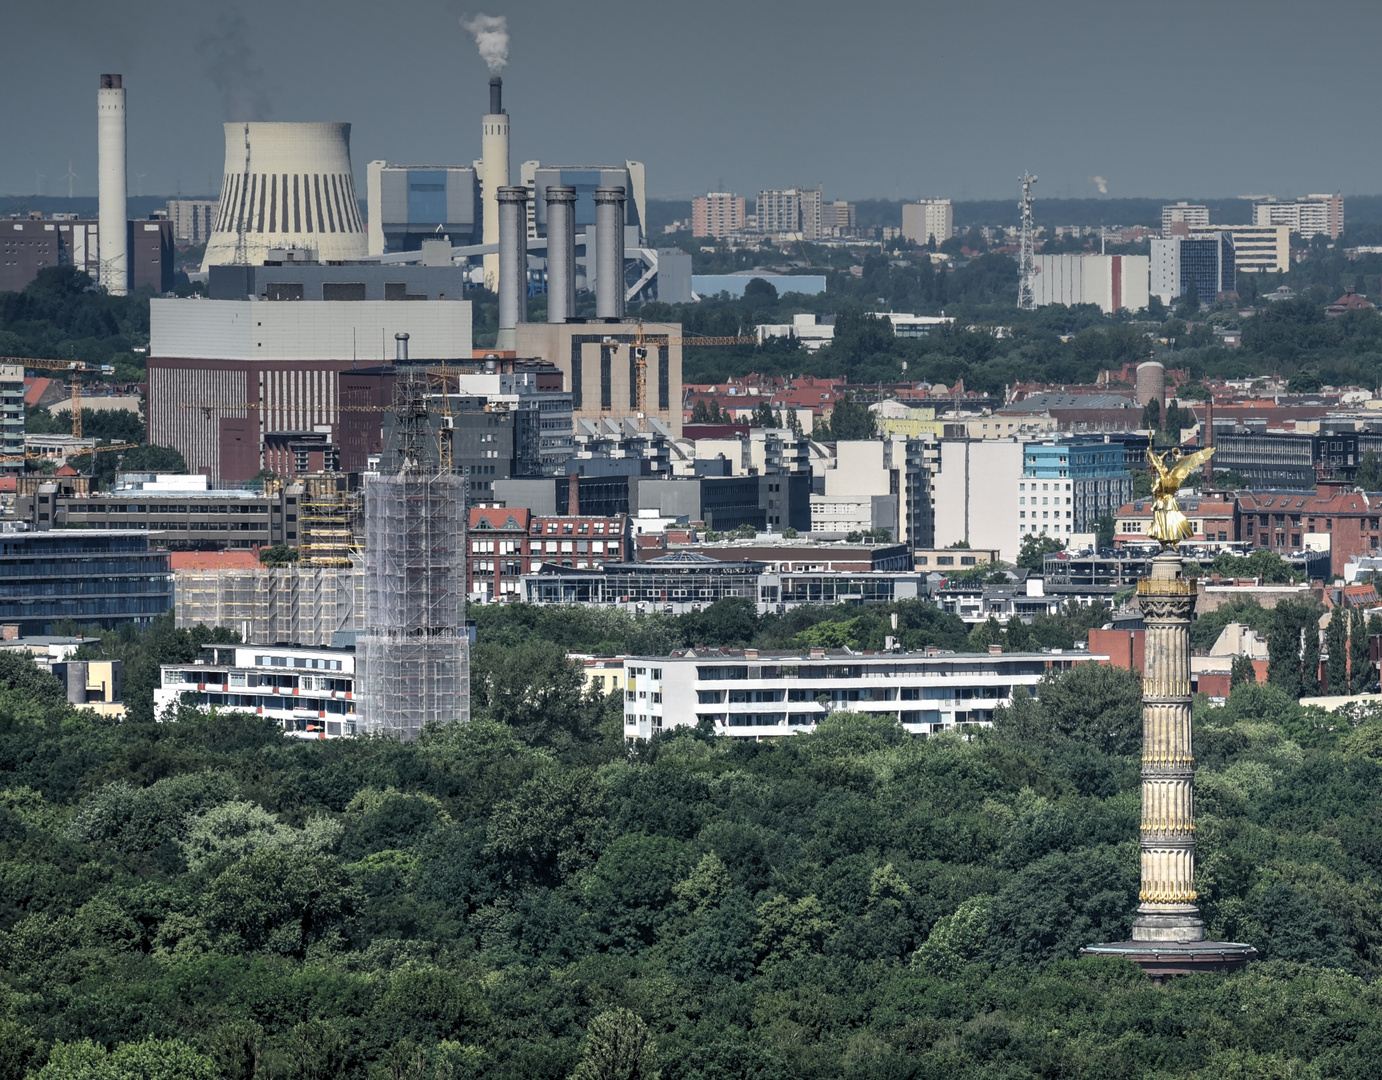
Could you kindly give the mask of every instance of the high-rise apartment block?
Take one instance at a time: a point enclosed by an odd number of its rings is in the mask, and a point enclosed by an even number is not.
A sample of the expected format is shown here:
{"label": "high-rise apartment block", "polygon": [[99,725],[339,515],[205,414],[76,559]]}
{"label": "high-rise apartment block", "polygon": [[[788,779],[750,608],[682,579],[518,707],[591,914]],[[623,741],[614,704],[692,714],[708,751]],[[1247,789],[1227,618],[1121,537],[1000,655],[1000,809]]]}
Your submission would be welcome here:
{"label": "high-rise apartment block", "polygon": [[167,202],[167,217],[171,223],[173,239],[176,244],[195,246],[204,245],[210,238],[213,222],[218,210],[218,202],[214,200],[172,199]]}
{"label": "high-rise apartment block", "polygon": [[825,202],[822,207],[822,234],[826,236],[851,236],[857,228],[857,211],[855,205],[845,201]]}
{"label": "high-rise apartment block", "polygon": [[820,189],[785,189],[759,191],[756,212],[759,231],[766,234],[799,234],[803,240],[820,240],[822,233],[822,193]]}
{"label": "high-rise apartment block", "polygon": [[1192,239],[1175,236],[1151,241],[1151,292],[1167,303],[1187,293],[1193,284],[1199,301],[1210,304],[1221,295],[1236,293],[1236,260],[1234,246],[1229,232],[1220,230]]}
{"label": "high-rise apartment block", "polygon": [[1254,224],[1260,226],[1283,225],[1307,239],[1322,233],[1335,240],[1344,232],[1344,201],[1341,193],[1330,194],[1313,194],[1290,201],[1279,201],[1272,197],[1254,202]]}
{"label": "high-rise apartment block", "polygon": [[746,198],[734,194],[723,192],[712,192],[704,196],[692,198],[692,232],[694,236],[722,238],[744,230],[746,222]]}
{"label": "high-rise apartment block", "polygon": [[[1208,209],[1205,205],[1192,204],[1182,201],[1172,205],[1163,206],[1161,232],[1163,238],[1169,237],[1178,232],[1183,236],[1189,228],[1200,227],[1208,227],[1210,223]],[[1184,230],[1174,229],[1176,225],[1186,226]]]}
{"label": "high-rise apartment block", "polygon": [[938,245],[953,237],[953,208],[950,199],[922,199],[915,203],[904,204],[902,208],[902,237],[918,244],[926,244],[933,238]]}
{"label": "high-rise apartment block", "polygon": [[21,471],[24,464],[25,444],[24,432],[25,427],[24,370],[21,365],[0,365],[0,454],[9,460],[0,461],[0,470],[7,469]]}

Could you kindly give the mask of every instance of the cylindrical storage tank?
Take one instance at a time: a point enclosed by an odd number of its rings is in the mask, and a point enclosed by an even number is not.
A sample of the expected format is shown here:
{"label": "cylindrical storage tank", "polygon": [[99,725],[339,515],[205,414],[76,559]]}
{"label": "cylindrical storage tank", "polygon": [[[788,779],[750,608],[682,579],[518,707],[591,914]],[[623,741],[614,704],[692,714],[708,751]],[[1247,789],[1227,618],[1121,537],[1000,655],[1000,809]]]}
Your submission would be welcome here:
{"label": "cylindrical storage tank", "polygon": [[227,264],[261,265],[271,249],[296,248],[303,259],[307,251],[320,262],[364,258],[368,253],[368,243],[355,192],[349,154],[349,123],[234,122],[225,124],[226,154],[222,196],[201,269]]}
{"label": "cylindrical storage tank", "polygon": [[1162,362],[1148,361],[1138,365],[1136,371],[1135,394],[1136,404],[1144,407],[1150,400],[1155,400],[1164,407],[1165,401],[1165,370]]}
{"label": "cylindrical storage tank", "polygon": [[99,283],[112,295],[124,295],[128,292],[129,277],[127,207],[127,166],[125,93],[121,74],[101,74],[98,92],[98,155],[99,189],[98,193]]}
{"label": "cylindrical storage tank", "polygon": [[510,349],[514,347],[510,340],[518,323],[526,320],[527,273],[526,256],[526,215],[527,189],[522,186],[503,186],[497,192],[499,212],[498,327],[501,335],[508,331],[508,336],[496,344],[499,349]]}
{"label": "cylindrical storage tank", "polygon": [[625,289],[623,276],[624,256],[623,230],[624,224],[625,189],[621,187],[596,187],[594,193],[596,205],[597,283],[597,318],[615,320],[623,319]]}
{"label": "cylindrical storage tank", "polygon": [[547,295],[548,323],[562,323],[575,315],[575,281],[574,210],[577,194],[575,187],[554,185],[546,187],[545,196],[547,211]]}

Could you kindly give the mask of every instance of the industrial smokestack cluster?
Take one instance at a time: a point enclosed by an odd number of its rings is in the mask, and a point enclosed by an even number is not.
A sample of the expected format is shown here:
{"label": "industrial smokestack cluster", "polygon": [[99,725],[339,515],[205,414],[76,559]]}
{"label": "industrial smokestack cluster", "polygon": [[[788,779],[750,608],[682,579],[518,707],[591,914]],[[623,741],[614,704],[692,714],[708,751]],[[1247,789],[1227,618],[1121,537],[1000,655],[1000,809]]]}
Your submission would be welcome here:
{"label": "industrial smokestack cluster", "polygon": [[523,186],[504,186],[497,189],[498,211],[498,334],[495,347],[500,350],[516,350],[516,325],[526,320],[527,273],[526,208],[528,192]]}
{"label": "industrial smokestack cluster", "polygon": [[547,211],[547,298],[549,323],[563,323],[575,316],[575,204],[578,194],[573,186],[552,186],[546,187],[545,196]]}
{"label": "industrial smokestack cluster", "polygon": [[120,74],[101,74],[98,92],[98,166],[99,188],[98,223],[100,255],[99,283],[112,295],[124,295],[128,292],[129,273],[127,219],[127,165],[125,92]]}
{"label": "industrial smokestack cluster", "polygon": [[619,321],[624,315],[624,221],[625,189],[621,187],[597,187],[594,192],[596,207],[596,288],[597,318]]}

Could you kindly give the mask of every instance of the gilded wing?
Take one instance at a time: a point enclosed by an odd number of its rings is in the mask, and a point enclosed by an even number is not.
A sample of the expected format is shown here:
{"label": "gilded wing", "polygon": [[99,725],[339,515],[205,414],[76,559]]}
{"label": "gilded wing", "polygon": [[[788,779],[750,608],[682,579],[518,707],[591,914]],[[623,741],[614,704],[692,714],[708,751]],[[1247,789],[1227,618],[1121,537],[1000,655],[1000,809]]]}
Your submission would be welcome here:
{"label": "gilded wing", "polygon": [[1215,448],[1211,447],[1181,457],[1168,472],[1169,478],[1177,488],[1184,482],[1193,471],[1208,461],[1213,454]]}

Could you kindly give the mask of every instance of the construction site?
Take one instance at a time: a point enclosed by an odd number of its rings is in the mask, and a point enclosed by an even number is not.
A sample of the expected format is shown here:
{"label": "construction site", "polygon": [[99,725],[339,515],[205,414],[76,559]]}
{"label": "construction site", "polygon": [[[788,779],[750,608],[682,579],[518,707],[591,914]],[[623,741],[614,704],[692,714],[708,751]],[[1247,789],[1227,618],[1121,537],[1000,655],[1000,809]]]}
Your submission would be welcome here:
{"label": "construction site", "polygon": [[364,560],[355,549],[356,524],[360,514],[359,492],[348,492],[346,475],[325,473],[298,477],[300,556],[295,564],[175,569],[175,617],[177,627],[224,626],[237,631],[245,642],[315,646],[349,645],[364,626]]}
{"label": "construction site", "polygon": [[427,376],[420,372],[396,379],[390,469],[363,477],[365,629],[356,639],[356,663],[360,674],[359,731],[413,738],[430,723],[469,720],[469,641],[466,626],[466,479],[445,467],[451,461],[449,429],[442,427],[441,469],[428,463],[430,388]]}

